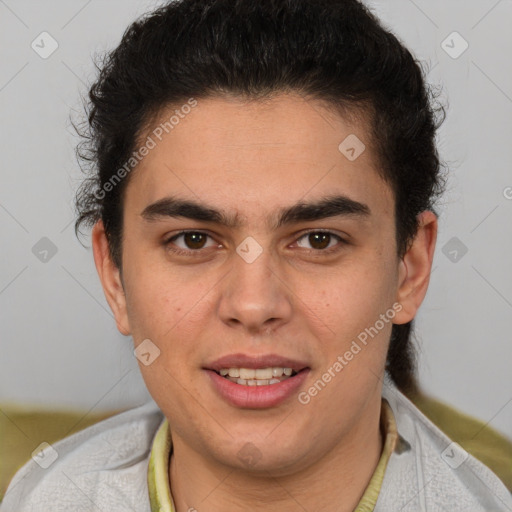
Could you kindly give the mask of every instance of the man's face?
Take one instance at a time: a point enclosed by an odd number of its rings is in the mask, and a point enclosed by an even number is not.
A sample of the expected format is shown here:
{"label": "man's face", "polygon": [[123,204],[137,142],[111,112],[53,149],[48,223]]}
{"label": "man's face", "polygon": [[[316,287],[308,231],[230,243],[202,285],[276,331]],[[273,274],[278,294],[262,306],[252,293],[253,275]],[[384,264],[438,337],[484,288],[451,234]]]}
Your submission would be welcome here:
{"label": "man's face", "polygon": [[[401,273],[395,245],[394,200],[389,186],[379,177],[366,128],[361,124],[350,124],[318,103],[295,95],[280,95],[269,101],[245,103],[234,99],[203,99],[160,141],[153,136],[156,145],[134,171],[125,194],[122,261],[126,314],[116,313],[122,331],[132,334],[136,346],[148,338],[161,352],[150,365],[139,364],[147,387],[169,421],[176,451],[186,446],[208,459],[229,466],[268,470],[285,474],[314,463],[338,445],[374,428],[378,420],[381,385],[392,321],[377,321],[394,310]],[[221,369],[292,367],[293,377],[275,370],[278,382],[263,379],[262,385],[239,384],[219,374]],[[205,215],[198,219],[198,208],[179,211],[186,216],[173,216],[176,204],[163,201],[168,197],[220,212],[233,226]],[[337,202],[328,210],[322,208],[280,218],[282,212],[300,203],[314,204],[340,196],[355,203]],[[340,152],[339,145],[352,133],[367,147],[354,161],[349,147]],[[155,128],[173,114],[174,106],[141,136],[142,144]],[[179,236],[182,229],[194,233]]]}

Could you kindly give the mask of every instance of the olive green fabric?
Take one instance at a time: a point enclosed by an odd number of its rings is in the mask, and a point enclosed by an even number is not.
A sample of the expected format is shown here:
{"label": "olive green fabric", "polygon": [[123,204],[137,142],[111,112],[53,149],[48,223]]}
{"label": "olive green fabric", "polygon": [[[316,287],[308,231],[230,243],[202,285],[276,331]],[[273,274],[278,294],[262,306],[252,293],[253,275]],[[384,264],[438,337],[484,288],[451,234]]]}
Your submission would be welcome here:
{"label": "olive green fabric", "polygon": [[43,442],[51,444],[78,431],[120,412],[118,410],[99,413],[89,413],[85,411],[64,410],[64,411],[27,409],[16,406],[0,404],[0,502],[11,479],[19,468],[23,466],[31,457],[32,452]]}

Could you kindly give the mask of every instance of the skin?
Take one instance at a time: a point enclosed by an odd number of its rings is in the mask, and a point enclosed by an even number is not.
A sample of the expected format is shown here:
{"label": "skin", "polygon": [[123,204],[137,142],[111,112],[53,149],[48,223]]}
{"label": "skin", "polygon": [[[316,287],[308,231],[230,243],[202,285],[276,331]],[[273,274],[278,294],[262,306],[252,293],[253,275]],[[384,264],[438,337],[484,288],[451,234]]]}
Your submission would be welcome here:
{"label": "skin", "polygon": [[[256,355],[271,353],[306,361],[311,370],[300,391],[308,390],[349,347],[352,341],[397,302],[403,307],[392,320],[399,325],[413,319],[427,291],[437,233],[437,219],[431,211],[422,212],[416,238],[402,260],[395,253],[394,200],[390,187],[375,172],[377,163],[363,119],[348,121],[318,101],[281,93],[270,100],[246,102],[226,97],[203,99],[142,161],[132,175],[125,194],[122,275],[111,261],[102,222],[98,222],[93,231],[94,257],[103,288],[121,333],[133,336],[135,347],[148,337],[162,351],[152,364],[139,366],[149,391],[169,421],[174,446],[169,468],[171,490],[178,512],[194,507],[200,512],[253,510],[262,505],[266,511],[316,510],[329,511],[353,511],[365,490],[381,454],[382,442],[379,424],[383,372],[392,324],[388,323],[308,405],[301,404],[295,395],[278,406],[259,410],[234,407],[218,396],[202,366],[232,352]],[[340,216],[276,227],[270,226],[278,210],[301,201],[314,201],[338,193],[367,205],[372,213],[368,217]],[[184,218],[161,217],[148,221],[140,214],[149,204],[170,195],[199,202],[239,217],[241,225],[236,228]],[[367,144],[365,152],[350,162],[337,147],[351,133]],[[237,246],[250,235],[264,250],[250,265],[236,253]],[[349,241],[343,245],[333,236],[328,244],[337,250],[326,255],[322,245],[303,235],[310,230],[327,230]],[[166,245],[164,241],[186,228],[208,233],[200,250],[182,237]],[[252,443],[262,457],[251,467],[236,454],[247,443]],[[170,248],[190,251],[178,256]],[[161,113],[161,120],[168,119],[171,110]]]}

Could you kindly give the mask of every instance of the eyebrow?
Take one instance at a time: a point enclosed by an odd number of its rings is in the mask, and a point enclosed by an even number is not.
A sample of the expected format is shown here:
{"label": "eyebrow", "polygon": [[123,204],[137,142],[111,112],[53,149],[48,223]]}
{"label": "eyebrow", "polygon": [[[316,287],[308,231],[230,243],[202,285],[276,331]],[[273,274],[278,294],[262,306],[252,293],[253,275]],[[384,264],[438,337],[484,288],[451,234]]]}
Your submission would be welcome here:
{"label": "eyebrow", "polygon": [[[274,229],[287,225],[307,221],[314,221],[334,217],[347,217],[359,219],[366,219],[372,214],[369,206],[343,195],[329,196],[313,202],[300,202],[290,206],[282,208],[269,218],[269,225]],[[149,222],[157,221],[169,217],[174,218],[181,217],[194,220],[215,223],[230,228],[239,228],[243,225],[238,214],[232,215],[195,201],[171,196],[163,198],[145,207],[141,214],[144,219]]]}

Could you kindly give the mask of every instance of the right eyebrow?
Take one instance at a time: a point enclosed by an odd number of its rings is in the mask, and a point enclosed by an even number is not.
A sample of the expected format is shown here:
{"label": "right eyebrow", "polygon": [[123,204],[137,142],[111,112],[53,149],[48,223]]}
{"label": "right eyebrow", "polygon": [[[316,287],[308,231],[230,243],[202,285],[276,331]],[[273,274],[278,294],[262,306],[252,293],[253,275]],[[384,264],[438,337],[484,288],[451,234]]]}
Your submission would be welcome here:
{"label": "right eyebrow", "polygon": [[141,216],[148,221],[155,221],[167,217],[182,217],[200,221],[212,222],[232,228],[240,227],[241,223],[237,215],[230,216],[225,213],[215,209],[198,203],[194,201],[170,197],[166,197],[149,205],[142,211]]}

